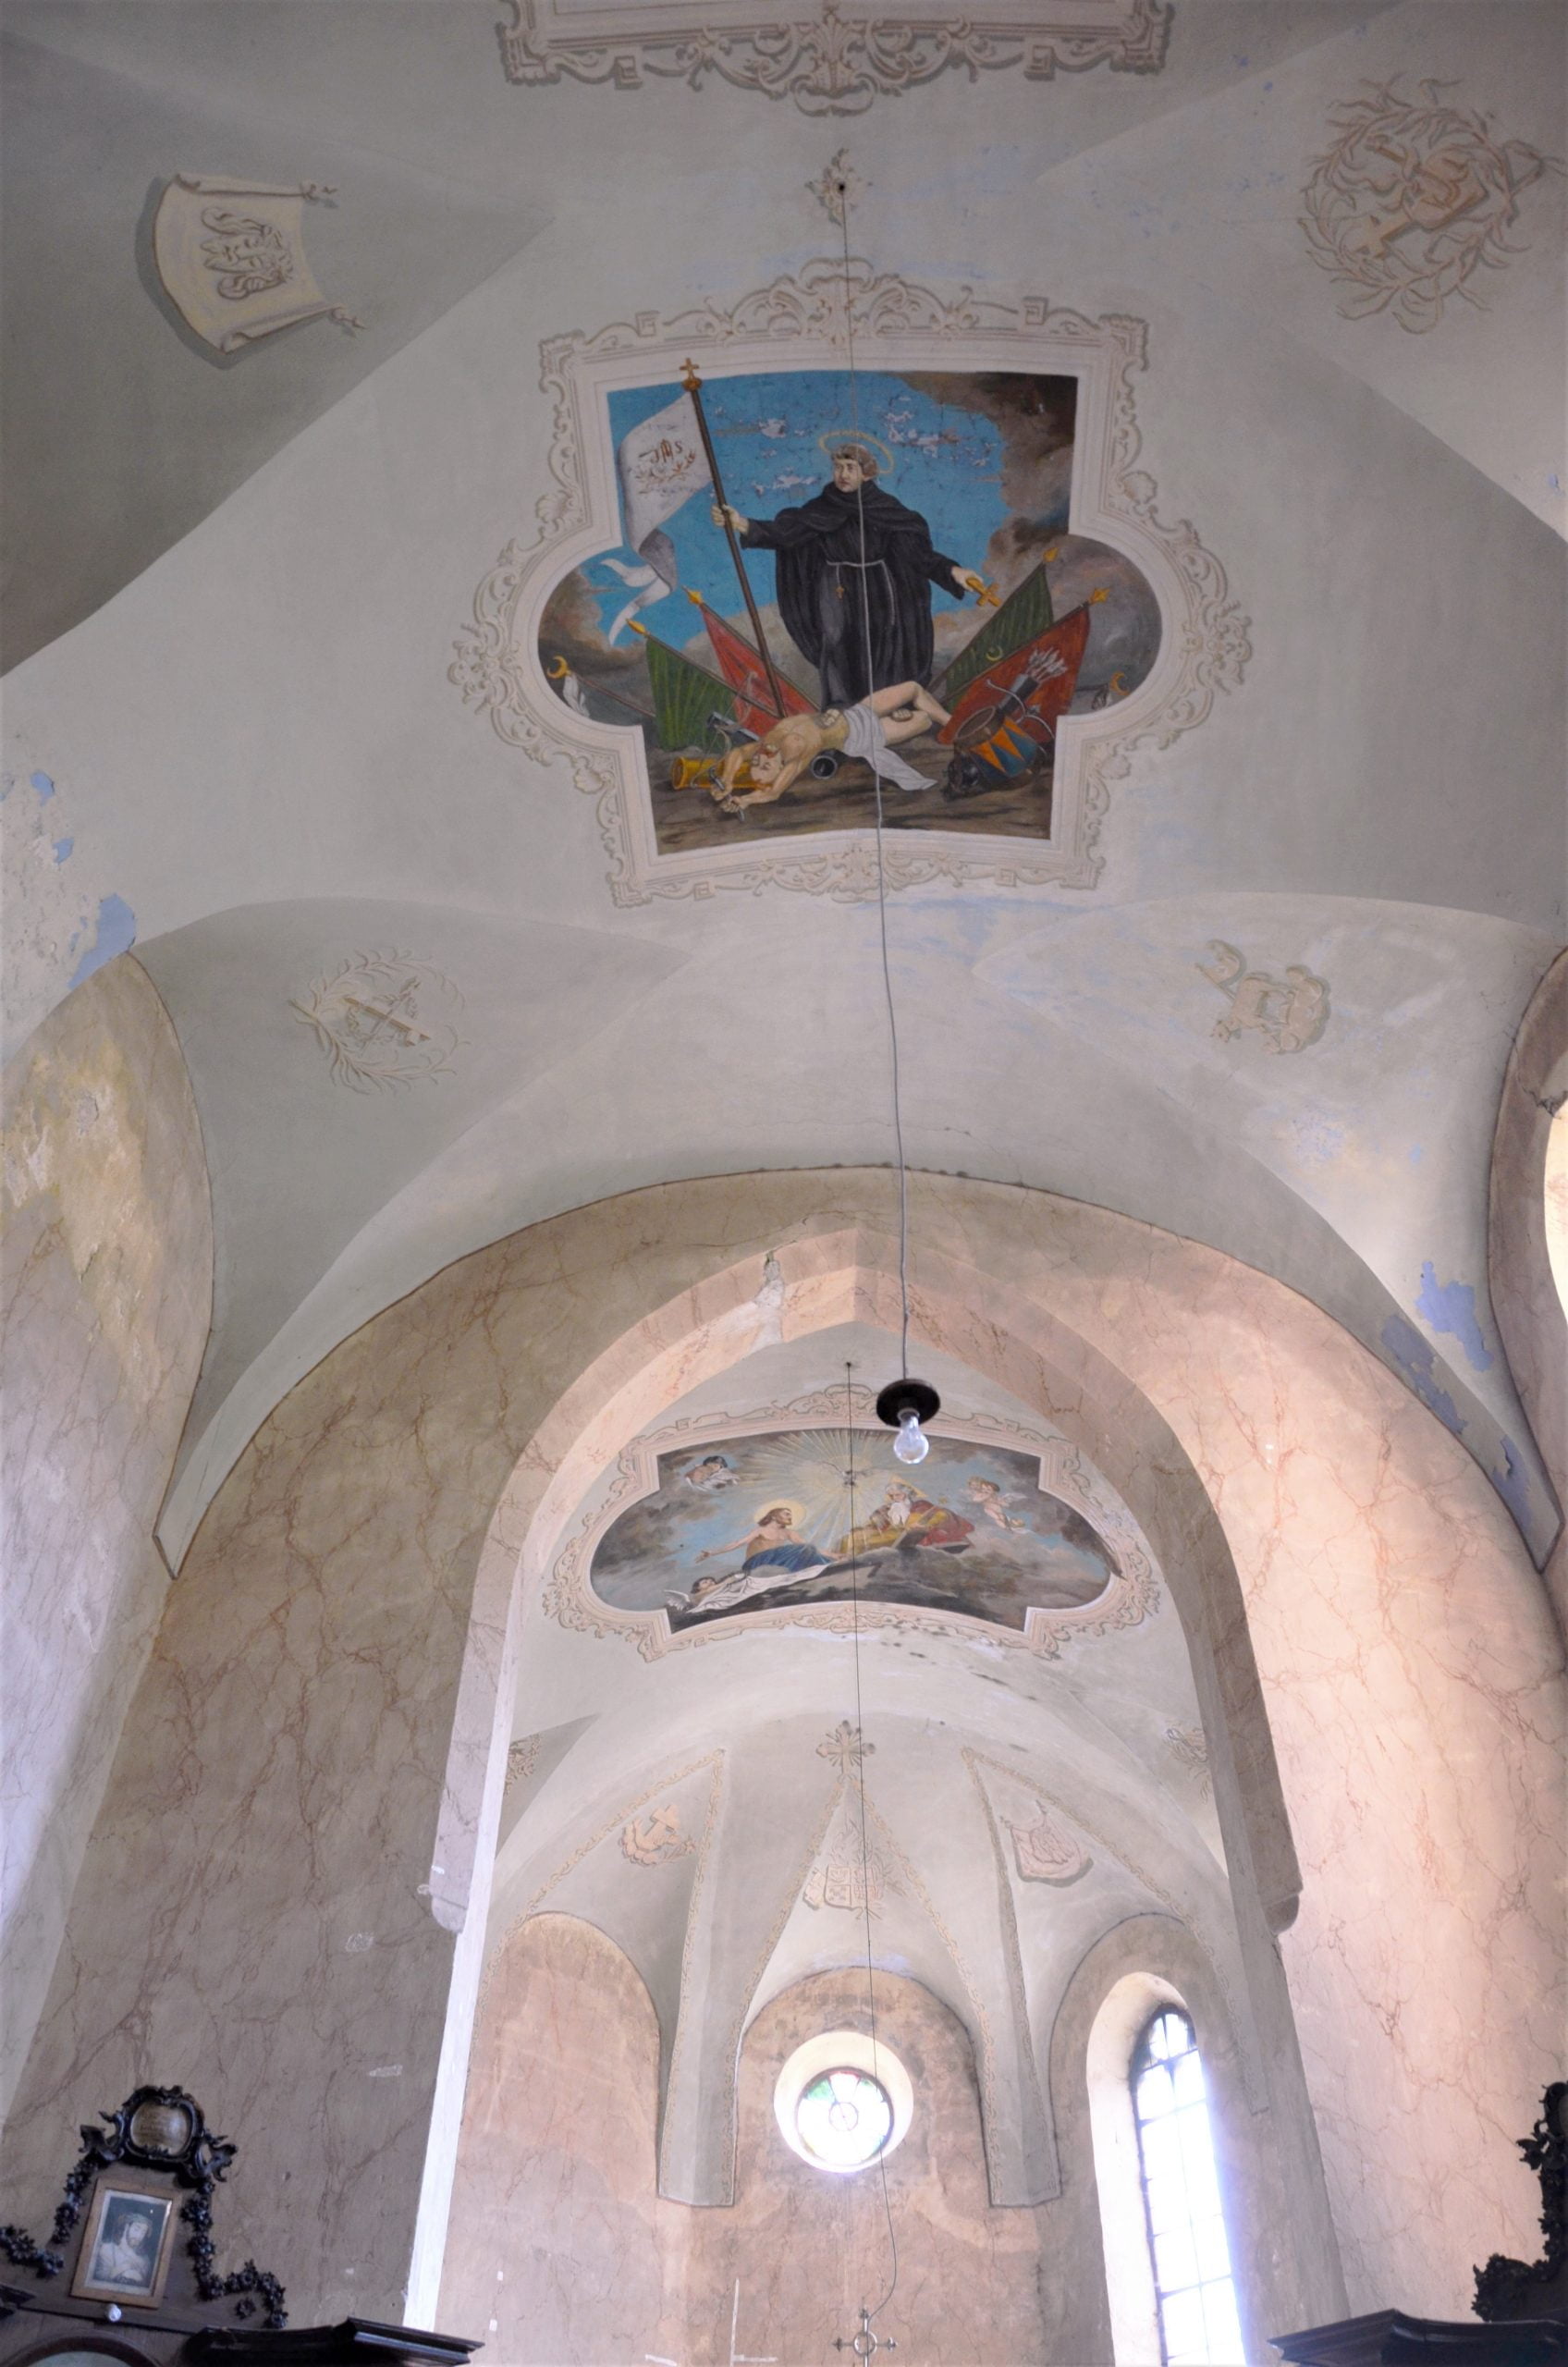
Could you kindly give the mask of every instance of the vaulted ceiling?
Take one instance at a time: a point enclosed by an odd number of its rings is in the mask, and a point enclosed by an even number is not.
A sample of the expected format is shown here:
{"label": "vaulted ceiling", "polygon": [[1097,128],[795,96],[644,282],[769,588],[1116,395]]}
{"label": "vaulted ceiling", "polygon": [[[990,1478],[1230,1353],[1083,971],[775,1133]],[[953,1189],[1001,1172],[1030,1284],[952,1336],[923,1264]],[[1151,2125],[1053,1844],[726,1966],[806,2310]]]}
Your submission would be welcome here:
{"label": "vaulted ceiling", "polygon": [[[1518,1018],[1564,933],[1561,177],[1523,178],[1508,251],[1423,326],[1349,310],[1306,248],[1301,191],[1342,106],[1366,90],[1433,79],[1539,159],[1562,153],[1562,18],[1555,6],[1181,0],[1158,72],[947,73],[842,120],[723,80],[516,86],[503,73],[492,0],[21,0],[7,10],[6,435],[8,986],[13,1049],[78,976],[132,942],[169,1008],[193,1076],[212,1179],[218,1265],[212,1337],[163,1531],[172,1560],[266,1409],[346,1331],[459,1254],[563,1208],[667,1177],[888,1159],[892,1143],[876,911],[864,896],[729,888],[617,903],[597,808],[560,754],[508,742],[447,676],[485,575],[555,496],[563,427],[539,378],[544,340],[740,300],[839,247],[812,183],[840,147],[856,173],[853,243],[878,276],[1147,325],[1134,390],[1150,502],[1219,560],[1251,653],[1193,730],[1139,745],[1109,789],[1091,883],[937,879],[897,892],[888,914],[912,1164],[1061,1192],[1213,1244],[1312,1296],[1403,1376],[1491,1472],[1539,1557],[1558,1519],[1495,1333],[1485,1278],[1487,1167],[1500,1079]],[[183,327],[148,264],[152,207],[178,172],[336,184],[304,224],[314,276],[365,327],[314,319],[222,358]],[[440,982],[450,1058],[398,1090],[356,1089],[307,1022],[312,991],[361,957],[391,949]],[[1217,1041],[1216,942],[1273,976],[1296,963],[1329,985],[1330,1021],[1308,1048],[1280,1056],[1256,1030]]]}

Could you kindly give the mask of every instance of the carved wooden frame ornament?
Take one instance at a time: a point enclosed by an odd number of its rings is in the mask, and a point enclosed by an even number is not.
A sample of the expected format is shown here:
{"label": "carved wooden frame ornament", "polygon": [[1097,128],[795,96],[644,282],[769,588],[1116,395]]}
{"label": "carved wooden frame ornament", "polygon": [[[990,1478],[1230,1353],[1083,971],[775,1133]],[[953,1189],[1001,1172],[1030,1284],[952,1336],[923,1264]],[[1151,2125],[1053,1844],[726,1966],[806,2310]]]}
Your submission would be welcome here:
{"label": "carved wooden frame ornament", "polygon": [[868,16],[849,15],[833,0],[806,14],[780,17],[778,0],[592,0],[563,9],[560,0],[506,0],[512,21],[497,28],[507,78],[518,84],[556,83],[565,77],[627,89],[640,87],[643,75],[681,80],[695,89],[709,76],[775,99],[790,98],[808,116],[863,114],[878,96],[896,95],[957,67],[974,80],[981,71],[1020,67],[1028,80],[1106,64],[1113,69],[1154,73],[1164,64],[1172,11],[1169,0],[986,0],[978,10],[955,16],[948,0],[903,0],[902,7]]}
{"label": "carved wooden frame ornament", "polygon": [[[448,675],[466,701],[487,713],[497,735],[543,764],[565,755],[578,789],[594,799],[615,903],[779,887],[858,902],[877,890],[874,834],[862,828],[661,855],[657,849],[642,732],[578,717],[548,687],[536,652],[540,619],[552,590],[575,567],[619,539],[619,516],[606,400],[611,388],[674,382],[689,356],[707,377],[744,368],[840,369],[846,362],[844,262],[823,257],[724,308],[708,303],[668,318],[647,311],[593,333],[573,331],[543,342],[541,388],[553,399],[552,488],[540,497],[533,542],[510,541],[479,586]],[[876,272],[861,258],[849,265],[857,348],[863,365],[889,370],[1038,372],[1076,376],[1078,394],[1070,531],[1119,549],[1146,575],[1161,609],[1161,646],[1148,679],[1128,698],[1102,713],[1064,717],[1059,731],[1049,841],[924,830],[896,832],[885,853],[890,888],[943,880],[1093,888],[1103,869],[1097,841],[1112,783],[1130,773],[1133,750],[1147,743],[1161,751],[1207,716],[1217,692],[1239,686],[1250,654],[1249,629],[1220,566],[1189,522],[1160,520],[1154,480],[1136,465],[1141,448],[1131,380],[1146,366],[1146,325],[1125,315],[1093,319],[1033,297],[1015,302],[960,288],[947,294]]]}
{"label": "carved wooden frame ornament", "polygon": [[[870,1391],[836,1387],[738,1416],[723,1413],[689,1417],[634,1440],[621,1452],[608,1492],[596,1494],[550,1567],[542,1596],[542,1610],[569,1630],[630,1639],[645,1661],[735,1636],[737,1625],[728,1618],[675,1632],[665,1611],[623,1611],[594,1593],[589,1577],[595,1546],[621,1512],[659,1487],[658,1458],[719,1440],[783,1429],[864,1427],[870,1441],[887,1437],[876,1425],[875,1400]],[[1139,1625],[1160,1607],[1164,1593],[1134,1519],[1063,1439],[996,1417],[969,1413],[940,1416],[930,1434],[1003,1447],[1038,1458],[1040,1486],[1089,1520],[1113,1557],[1115,1571],[1103,1593],[1089,1604],[1063,1609],[1030,1607],[1023,1632],[991,1621],[860,1597],[860,1628],[895,1628],[933,1635],[972,1634],[1054,1661],[1071,1638],[1105,1636]],[[747,1629],[806,1627],[842,1635],[855,1625],[856,1607],[846,1601],[736,1613]]]}

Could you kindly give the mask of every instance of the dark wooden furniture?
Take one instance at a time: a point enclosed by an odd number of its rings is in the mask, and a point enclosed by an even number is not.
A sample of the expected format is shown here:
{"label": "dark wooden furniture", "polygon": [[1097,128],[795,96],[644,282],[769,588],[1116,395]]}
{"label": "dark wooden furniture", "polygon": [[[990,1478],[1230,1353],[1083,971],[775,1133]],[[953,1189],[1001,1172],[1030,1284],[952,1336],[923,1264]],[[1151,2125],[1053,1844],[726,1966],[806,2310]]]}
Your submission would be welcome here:
{"label": "dark wooden furniture", "polygon": [[464,2367],[477,2342],[356,2318],[325,2326],[289,2328],[283,2284],[251,2262],[225,2275],[216,2267],[212,2234],[214,2195],[238,2149],[208,2129],[200,2107],[183,2090],[143,2087],[104,2120],[104,2128],[81,2128],[82,2153],[67,2176],[49,2238],[43,2244],[14,2224],[0,2230],[0,2367],[45,2367],[48,2361],[120,2361],[123,2367],[416,2367],[431,2361]]}
{"label": "dark wooden furniture", "polygon": [[1553,2362],[1568,2362],[1568,2082],[1554,2082],[1544,2092],[1541,2116],[1518,2149],[1541,2182],[1543,2253],[1534,2263],[1494,2254],[1476,2274],[1475,2318],[1460,2322],[1424,2320],[1392,2309],[1272,2339],[1274,2347],[1292,2367],[1418,2367],[1418,2361],[1449,2367],[1553,2367]]}

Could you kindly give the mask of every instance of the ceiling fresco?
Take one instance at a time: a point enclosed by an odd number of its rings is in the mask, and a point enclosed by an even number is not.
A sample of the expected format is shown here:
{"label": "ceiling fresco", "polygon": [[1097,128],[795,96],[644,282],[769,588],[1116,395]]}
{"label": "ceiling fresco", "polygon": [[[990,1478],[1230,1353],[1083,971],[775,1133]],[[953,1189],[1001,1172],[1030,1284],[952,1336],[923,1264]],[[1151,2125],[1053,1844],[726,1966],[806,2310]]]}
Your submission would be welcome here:
{"label": "ceiling fresco", "polygon": [[1068,531],[1078,393],[1076,378],[1032,372],[768,371],[610,391],[606,429],[615,458],[621,545],[571,571],[552,592],[539,627],[539,660],[560,698],[576,713],[641,730],[659,853],[871,825],[876,806],[871,752],[845,745],[844,717],[876,693],[906,693],[880,718],[893,758],[883,778],[891,827],[1049,840],[1057,724],[1065,714],[1101,712],[1142,685],[1159,648],[1159,608],[1145,577],[1119,551]]}
{"label": "ceiling fresco", "polygon": [[621,1512],[601,1538],[590,1564],[590,1584],[601,1600],[623,1612],[664,1612],[674,1633],[745,1613],[862,1600],[977,1619],[1023,1633],[1031,1610],[1079,1609],[1099,1599],[1120,1569],[1114,1553],[1083,1515],[1044,1487],[1038,1456],[957,1439],[936,1439],[917,1473],[888,1473],[884,1438],[870,1431],[814,1428],[728,1438],[658,1456],[656,1490]]}

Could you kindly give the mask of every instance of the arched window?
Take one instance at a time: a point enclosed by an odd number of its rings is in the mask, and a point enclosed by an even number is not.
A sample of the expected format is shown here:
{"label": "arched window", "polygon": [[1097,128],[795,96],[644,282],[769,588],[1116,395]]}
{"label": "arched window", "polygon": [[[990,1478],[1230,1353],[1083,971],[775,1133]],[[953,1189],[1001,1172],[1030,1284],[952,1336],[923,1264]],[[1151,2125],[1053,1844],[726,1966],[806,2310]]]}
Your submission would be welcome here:
{"label": "arched window", "polygon": [[1237,2367],[1244,2359],[1207,2110],[1205,2079],[1192,2023],[1182,2011],[1165,2005],[1150,2018],[1133,2054],[1131,2075],[1140,2169],[1158,2310],[1162,2358],[1168,2367]]}

